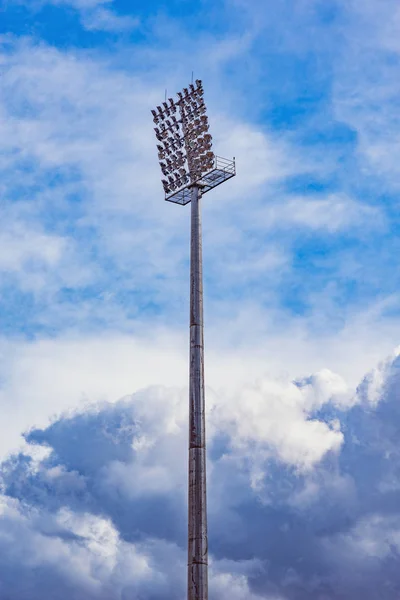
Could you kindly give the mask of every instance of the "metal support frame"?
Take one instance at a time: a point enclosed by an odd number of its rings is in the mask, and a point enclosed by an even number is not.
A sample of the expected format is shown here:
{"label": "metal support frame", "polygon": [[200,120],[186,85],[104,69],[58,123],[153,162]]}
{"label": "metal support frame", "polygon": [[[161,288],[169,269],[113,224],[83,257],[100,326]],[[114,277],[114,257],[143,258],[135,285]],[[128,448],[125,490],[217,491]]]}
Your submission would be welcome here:
{"label": "metal support frame", "polygon": [[[236,175],[236,170],[235,159],[231,160],[223,158],[224,157],[215,156],[214,165],[212,169],[206,173],[205,172],[196,183],[201,187],[203,194],[218,186]],[[165,194],[165,200],[171,202],[184,206],[190,202],[192,197],[191,192],[191,184],[188,185],[170,194]]]}
{"label": "metal support frame", "polygon": [[208,600],[208,546],[207,523],[206,484],[206,444],[205,421],[204,366],[203,284],[202,263],[201,206],[201,191],[197,185],[193,185],[191,189],[191,242],[190,265],[190,372],[189,395],[189,418],[188,511],[188,600]]}

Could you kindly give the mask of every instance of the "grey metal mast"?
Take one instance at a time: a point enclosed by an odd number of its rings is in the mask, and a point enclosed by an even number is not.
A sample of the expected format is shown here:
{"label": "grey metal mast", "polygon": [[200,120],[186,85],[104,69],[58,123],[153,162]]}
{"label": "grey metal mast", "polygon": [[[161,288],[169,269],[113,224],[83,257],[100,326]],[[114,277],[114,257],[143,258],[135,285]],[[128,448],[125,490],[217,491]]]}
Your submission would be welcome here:
{"label": "grey metal mast", "polygon": [[[196,87],[192,84],[178,93],[179,100],[169,99],[152,111],[157,141],[158,155],[162,172],[165,177],[162,181],[166,200],[183,205],[191,203],[190,297],[190,371],[189,394],[189,453],[188,476],[188,555],[187,600],[208,600],[208,546],[207,523],[206,467],[205,399],[204,388],[204,346],[201,202],[203,194],[236,175],[235,162],[214,155],[204,100],[202,82],[196,79]],[[175,115],[179,108],[179,120]]]}
{"label": "grey metal mast", "polygon": [[208,600],[208,545],[207,522],[206,479],[206,445],[205,422],[204,367],[203,291],[201,216],[201,192],[198,186],[194,185],[192,189],[191,212],[191,250],[190,273],[190,373],[189,396],[189,448],[188,503],[188,600]]}

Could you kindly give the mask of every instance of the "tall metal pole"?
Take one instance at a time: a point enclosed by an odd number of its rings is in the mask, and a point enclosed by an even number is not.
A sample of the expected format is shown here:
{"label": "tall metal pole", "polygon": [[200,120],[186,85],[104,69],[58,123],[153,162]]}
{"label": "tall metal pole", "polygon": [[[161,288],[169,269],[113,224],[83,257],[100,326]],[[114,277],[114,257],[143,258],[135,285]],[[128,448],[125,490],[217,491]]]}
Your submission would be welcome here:
{"label": "tall metal pole", "polygon": [[163,176],[162,182],[166,200],[182,205],[191,204],[190,323],[190,373],[189,396],[189,451],[188,474],[188,571],[187,600],[208,600],[208,550],[206,484],[206,457],[204,367],[202,244],[201,219],[201,196],[236,175],[235,162],[216,156],[212,150],[212,136],[208,133],[209,129],[202,80],[196,79],[196,87],[192,83],[178,94],[178,101],[170,98],[152,110],[160,166]]}
{"label": "tall metal pole", "polygon": [[189,418],[188,515],[188,600],[208,600],[208,547],[207,524],[206,483],[206,451],[205,418],[204,371],[203,299],[202,248],[201,213],[201,191],[198,185],[193,185],[191,195],[191,218],[190,293],[190,372],[189,395]]}

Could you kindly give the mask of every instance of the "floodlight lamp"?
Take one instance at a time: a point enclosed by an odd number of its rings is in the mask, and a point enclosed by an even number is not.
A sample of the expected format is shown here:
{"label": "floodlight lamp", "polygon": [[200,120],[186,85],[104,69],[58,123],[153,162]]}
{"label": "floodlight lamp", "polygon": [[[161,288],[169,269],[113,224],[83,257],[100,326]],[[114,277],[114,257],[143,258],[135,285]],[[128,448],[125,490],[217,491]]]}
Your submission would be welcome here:
{"label": "floodlight lamp", "polygon": [[190,101],[191,99],[191,102],[196,103],[200,102],[202,99],[202,98],[199,94],[197,90],[191,95]]}
{"label": "floodlight lamp", "polygon": [[200,156],[202,166],[203,165],[208,165],[210,163],[211,157],[207,156],[207,154],[203,153]]}
{"label": "floodlight lamp", "polygon": [[173,99],[174,98],[169,98],[168,100],[170,104],[170,109],[174,110],[175,113],[176,108],[175,103]]}
{"label": "floodlight lamp", "polygon": [[177,94],[179,97],[180,101],[182,101],[183,100],[183,96],[181,92],[178,92]]}
{"label": "floodlight lamp", "polygon": [[163,112],[161,106],[157,106],[157,109],[159,113],[160,118],[161,117],[163,116]]}
{"label": "floodlight lamp", "polygon": [[188,98],[189,92],[188,88],[184,88],[183,90],[184,92],[184,96],[186,100],[187,96]]}

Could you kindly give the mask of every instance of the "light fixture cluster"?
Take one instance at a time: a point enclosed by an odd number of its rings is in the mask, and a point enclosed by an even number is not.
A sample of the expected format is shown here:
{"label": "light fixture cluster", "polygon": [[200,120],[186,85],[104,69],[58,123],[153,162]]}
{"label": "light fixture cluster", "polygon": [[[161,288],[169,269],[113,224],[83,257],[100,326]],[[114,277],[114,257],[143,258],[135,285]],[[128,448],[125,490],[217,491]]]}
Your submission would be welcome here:
{"label": "light fixture cluster", "polygon": [[156,125],[154,129],[158,142],[157,146],[160,165],[161,170],[164,176],[162,183],[166,194],[169,194],[190,182],[188,173],[181,119],[178,120],[175,115],[177,111],[177,105],[171,97],[169,100],[162,103],[162,106],[157,106],[157,110],[152,110],[153,120]]}
{"label": "light fixture cluster", "polygon": [[183,93],[178,95],[180,98],[179,105],[184,133],[189,169],[192,181],[196,181],[200,179],[203,174],[213,168],[215,158],[212,149],[212,136],[208,133],[209,129],[208,120],[203,96],[204,92],[201,80],[196,80],[196,87],[192,84],[188,88],[184,88]]}
{"label": "light fixture cluster", "polygon": [[[154,129],[158,142],[157,146],[160,165],[161,170],[164,176],[162,182],[166,196],[189,184],[199,180],[202,175],[213,168],[215,157],[212,151],[212,136],[208,133],[209,127],[203,96],[204,92],[201,80],[196,80],[196,87],[192,84],[177,95],[179,99],[175,102],[171,97],[155,110],[151,110],[156,127]],[[180,118],[175,117],[178,109]]]}

